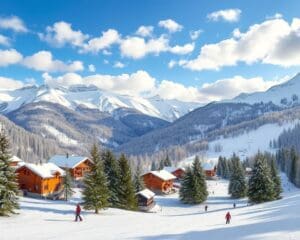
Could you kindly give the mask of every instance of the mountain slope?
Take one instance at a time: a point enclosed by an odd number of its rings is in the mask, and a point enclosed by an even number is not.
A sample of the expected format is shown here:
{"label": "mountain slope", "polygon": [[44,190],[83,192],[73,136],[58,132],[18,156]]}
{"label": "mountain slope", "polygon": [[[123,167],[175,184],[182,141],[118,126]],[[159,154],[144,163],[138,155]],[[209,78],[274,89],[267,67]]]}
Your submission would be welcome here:
{"label": "mountain slope", "polygon": [[0,112],[1,112],[6,114],[17,109],[26,104],[36,102],[49,102],[61,105],[65,107],[73,110],[80,106],[84,106],[90,109],[97,109],[102,112],[111,113],[120,108],[132,109],[146,115],[163,119],[168,121],[172,121],[182,116],[200,105],[199,103],[194,103],[182,102],[175,100],[164,100],[157,96],[149,98],[142,98],[144,97],[117,94],[103,91],[94,86],[81,86],[75,85],[68,88],[53,88],[46,85],[43,85],[39,87],[36,86],[28,87],[11,91],[0,91]]}

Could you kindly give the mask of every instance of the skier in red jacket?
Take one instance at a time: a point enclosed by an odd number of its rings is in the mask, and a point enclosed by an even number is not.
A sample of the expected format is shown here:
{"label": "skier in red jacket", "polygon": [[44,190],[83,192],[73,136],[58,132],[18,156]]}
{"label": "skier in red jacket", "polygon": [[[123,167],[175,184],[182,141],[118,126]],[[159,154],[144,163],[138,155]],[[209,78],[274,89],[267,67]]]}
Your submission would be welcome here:
{"label": "skier in red jacket", "polygon": [[225,214],[226,224],[230,224],[231,216],[230,212],[227,212],[226,216]]}
{"label": "skier in red jacket", "polygon": [[82,218],[80,214],[81,212],[81,208],[79,204],[77,204],[75,213],[76,215],[75,221],[77,222],[78,221],[78,217],[81,222],[82,220]]}

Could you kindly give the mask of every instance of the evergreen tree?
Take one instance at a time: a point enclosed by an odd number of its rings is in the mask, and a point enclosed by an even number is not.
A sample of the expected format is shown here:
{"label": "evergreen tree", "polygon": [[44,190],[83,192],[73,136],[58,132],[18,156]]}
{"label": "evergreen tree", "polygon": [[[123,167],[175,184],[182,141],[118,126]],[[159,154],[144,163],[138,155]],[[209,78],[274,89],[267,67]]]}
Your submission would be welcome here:
{"label": "evergreen tree", "polygon": [[167,153],[166,159],[164,161],[164,166],[168,167],[172,166],[172,164],[169,158],[169,156]]}
{"label": "evergreen tree", "polygon": [[153,171],[157,170],[156,165],[154,161],[152,161],[151,166],[151,171]]}
{"label": "evergreen tree", "polygon": [[138,164],[136,170],[134,177],[135,192],[137,193],[138,192],[144,189],[145,189],[145,187],[143,179],[141,176],[141,169],[140,164]]}
{"label": "evergreen tree", "polygon": [[258,153],[255,158],[255,164],[254,162],[253,172],[249,180],[248,195],[251,202],[257,203],[274,200],[275,196],[274,191],[274,184],[273,184],[271,175],[270,170],[265,158],[262,154]]}
{"label": "evergreen tree", "polygon": [[101,160],[99,151],[97,146],[95,144],[91,150],[91,159],[94,163],[91,168],[91,172],[85,176],[84,180],[83,201],[83,205],[85,209],[90,210],[94,210],[97,215],[101,209],[106,208],[109,204],[108,199],[109,201],[109,192],[107,180],[103,167],[103,163]]}
{"label": "evergreen tree", "polygon": [[120,171],[122,174],[120,176],[118,192],[120,193],[118,194],[119,200],[119,207],[130,210],[136,210],[137,208],[137,198],[136,198],[134,185],[132,179],[131,171],[129,163],[124,154],[123,153],[120,157],[119,162],[119,167]]}
{"label": "evergreen tree", "polygon": [[180,191],[180,200],[185,203],[192,204],[198,204],[204,202],[207,198],[208,195],[206,183],[205,176],[204,172],[198,157],[196,157],[193,163],[192,168],[188,167],[184,176],[182,180]]}
{"label": "evergreen tree", "polygon": [[66,174],[64,178],[64,193],[65,199],[67,202],[69,198],[74,194],[73,187],[73,181],[69,171],[67,170],[66,169]]}
{"label": "evergreen tree", "polygon": [[223,166],[224,166],[223,162],[223,158],[220,156],[219,155],[217,166],[217,175],[221,177],[223,177],[223,173],[224,171]]}
{"label": "evergreen tree", "polygon": [[293,146],[290,152],[290,155],[291,165],[289,173],[289,180],[293,183],[295,183],[297,171],[297,162],[299,158],[294,147]]}
{"label": "evergreen tree", "polygon": [[161,160],[159,164],[159,170],[163,170],[163,169],[165,165],[164,164],[164,160]]}
{"label": "evergreen tree", "polygon": [[104,164],[104,171],[107,177],[109,190],[110,190],[110,196],[109,201],[112,207],[117,207],[119,203],[118,192],[120,175],[120,171],[117,160],[111,151],[107,150],[102,156]]}
{"label": "evergreen tree", "polygon": [[14,169],[10,166],[10,162],[11,156],[9,150],[9,142],[3,130],[1,130],[0,133],[0,216],[7,216],[15,213],[15,210],[19,208],[17,195],[18,193],[18,184],[16,179],[16,175]]}
{"label": "evergreen tree", "polygon": [[277,167],[274,159],[271,163],[271,174],[272,180],[274,184],[274,196],[276,199],[280,199],[280,195],[282,192],[281,180],[279,175],[278,172]]}
{"label": "evergreen tree", "polygon": [[231,160],[232,166],[232,172],[230,178],[229,189],[229,194],[231,194],[231,197],[234,198],[242,198],[246,196],[247,192],[247,186],[245,178],[244,170],[239,158],[234,154]]}

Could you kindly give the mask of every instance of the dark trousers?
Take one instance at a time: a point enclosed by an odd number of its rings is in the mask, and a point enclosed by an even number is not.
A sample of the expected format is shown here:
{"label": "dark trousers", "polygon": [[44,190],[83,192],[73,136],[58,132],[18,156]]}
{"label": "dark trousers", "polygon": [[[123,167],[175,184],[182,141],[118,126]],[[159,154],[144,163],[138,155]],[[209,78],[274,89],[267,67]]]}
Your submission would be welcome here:
{"label": "dark trousers", "polygon": [[82,220],[82,216],[81,218],[80,214],[76,214],[75,222],[76,221],[77,223],[78,219],[78,217],[81,222]]}
{"label": "dark trousers", "polygon": [[230,224],[230,219],[226,219],[226,224]]}

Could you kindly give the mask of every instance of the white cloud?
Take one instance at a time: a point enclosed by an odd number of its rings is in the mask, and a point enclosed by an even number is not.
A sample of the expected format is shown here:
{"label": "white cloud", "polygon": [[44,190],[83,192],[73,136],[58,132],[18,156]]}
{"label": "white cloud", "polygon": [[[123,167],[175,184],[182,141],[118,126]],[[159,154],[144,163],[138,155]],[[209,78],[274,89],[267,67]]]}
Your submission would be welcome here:
{"label": "white cloud", "polygon": [[144,25],[140,26],[136,32],[137,35],[144,37],[148,37],[152,35],[154,28],[153,26],[142,26]]}
{"label": "white cloud", "polygon": [[266,19],[276,19],[283,18],[283,15],[280,13],[275,13],[275,14],[271,16],[267,16]]}
{"label": "white cloud", "polygon": [[12,17],[1,17],[0,20],[0,28],[3,29],[8,29],[12,30],[16,32],[28,32],[28,30],[23,21],[19,17],[15,16],[10,16]]}
{"label": "white cloud", "polygon": [[122,40],[120,45],[120,49],[122,56],[129,57],[129,58],[138,59],[142,58],[148,54],[153,54],[157,55],[161,52],[167,51],[169,47],[168,44],[169,40],[167,39],[163,36],[162,36],[158,38],[151,39],[147,41],[146,42],[144,38],[136,37],[127,37],[126,39]]}
{"label": "white cloud", "polygon": [[54,86],[62,86],[67,87],[75,84],[94,85],[101,89],[118,93],[136,95],[146,92],[151,91],[155,86],[155,79],[149,75],[146,71],[140,70],[132,74],[110,75],[105,75],[97,74],[83,77],[78,74],[74,73],[68,73],[62,76],[54,78],[47,73],[44,73],[43,76],[45,83]]}
{"label": "white cloud", "polygon": [[20,88],[24,86],[24,83],[21,81],[10,78],[0,76],[0,90],[12,90]]}
{"label": "white cloud", "polygon": [[163,20],[159,21],[158,26],[166,29],[170,32],[172,33],[180,31],[183,29],[183,26],[179,24],[178,23],[171,19],[166,19],[168,20]]}
{"label": "white cloud", "polygon": [[22,56],[19,52],[14,49],[11,49],[7,50],[0,50],[0,67],[3,66],[7,66],[13,64],[15,64],[21,61],[23,57]]}
{"label": "white cloud", "polygon": [[241,11],[240,9],[223,9],[225,10],[221,10],[213,12],[207,15],[207,18],[212,21],[217,21],[222,20],[230,22],[236,22],[240,19]]}
{"label": "white cloud", "polygon": [[202,30],[194,30],[196,31],[191,31],[189,32],[190,38],[194,41],[199,38],[199,37],[202,32]]}
{"label": "white cloud", "polygon": [[276,19],[268,20],[260,24],[251,25],[246,33],[241,33],[238,29],[233,32],[234,38],[229,38],[214,44],[207,44],[201,47],[200,53],[196,59],[183,62],[180,65],[188,69],[201,71],[205,69],[218,70],[222,67],[227,66],[234,66],[238,64],[238,62],[244,62],[248,64],[259,62],[283,66],[286,67],[300,65],[300,55],[296,53],[300,52],[300,19],[294,18],[291,24],[282,19]]}
{"label": "white cloud", "polygon": [[83,64],[81,61],[75,61],[67,63],[61,62],[63,61],[53,59],[52,53],[48,51],[39,51],[31,56],[25,57],[22,62],[23,65],[27,67],[38,71],[55,72],[67,72],[80,71],[84,69]]}
{"label": "white cloud", "polygon": [[170,52],[176,54],[180,55],[184,55],[190,53],[194,50],[195,46],[195,44],[193,43],[189,43],[182,46],[178,45],[177,45],[173,47],[170,48]]}
{"label": "white cloud", "polygon": [[95,72],[96,70],[95,66],[93,64],[89,64],[91,65],[88,65],[88,68],[90,72]]}
{"label": "white cloud", "polygon": [[125,64],[121,63],[123,62],[117,61],[114,65],[113,67],[116,68],[124,68],[125,66]]}
{"label": "white cloud", "polygon": [[65,45],[65,44],[69,44],[73,46],[82,46],[84,42],[88,37],[88,35],[83,34],[80,30],[76,31],[72,29],[72,25],[69,23],[62,21],[58,22],[55,22],[53,26],[49,26],[46,28],[46,32],[45,34],[41,33],[39,35],[40,38],[45,41],[57,47],[61,47]]}
{"label": "white cloud", "polygon": [[109,29],[106,31],[102,32],[102,34],[101,36],[97,38],[93,38],[88,41],[88,43],[83,45],[83,50],[82,48],[81,52],[90,52],[97,53],[102,50],[104,50],[111,47],[111,45],[115,44],[120,42],[120,36],[117,30],[113,29]]}
{"label": "white cloud", "polygon": [[175,60],[171,60],[170,62],[169,60],[168,66],[169,68],[173,68],[177,63]]}
{"label": "white cloud", "polygon": [[6,46],[10,46],[10,39],[9,38],[5,36],[0,34],[0,45]]}
{"label": "white cloud", "polygon": [[279,80],[265,81],[262,77],[246,78],[239,76],[235,76],[231,78],[221,79],[216,81],[212,83],[204,83],[201,87],[185,86],[183,84],[172,82],[173,81],[164,80],[157,86],[156,93],[160,95],[162,98],[169,99],[176,99],[184,101],[190,101],[206,103],[213,101],[216,101],[233,98],[242,93],[250,93],[260,91],[265,91],[271,87],[275,85],[279,84],[287,80],[287,78],[277,79]]}

